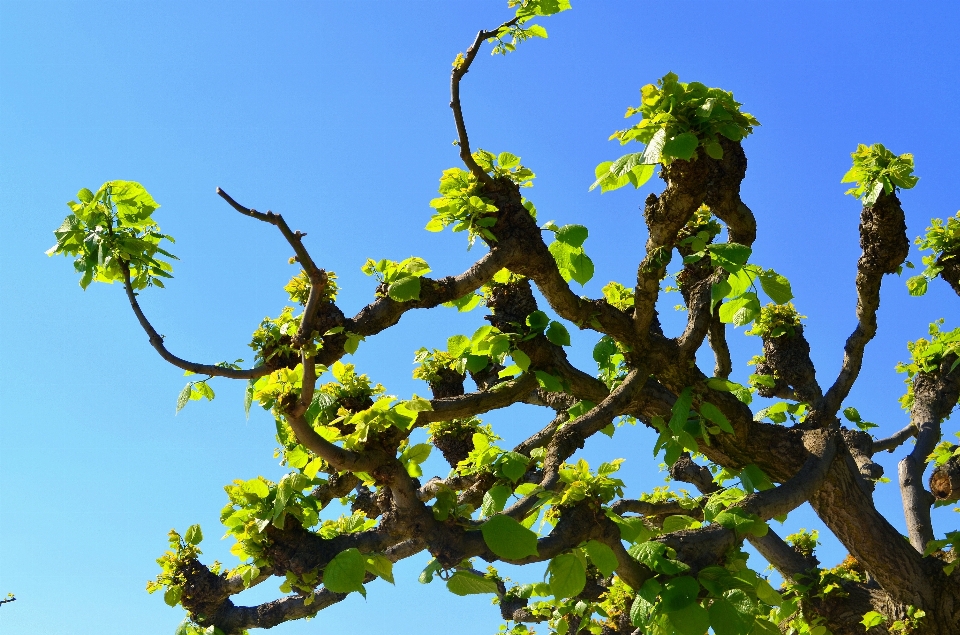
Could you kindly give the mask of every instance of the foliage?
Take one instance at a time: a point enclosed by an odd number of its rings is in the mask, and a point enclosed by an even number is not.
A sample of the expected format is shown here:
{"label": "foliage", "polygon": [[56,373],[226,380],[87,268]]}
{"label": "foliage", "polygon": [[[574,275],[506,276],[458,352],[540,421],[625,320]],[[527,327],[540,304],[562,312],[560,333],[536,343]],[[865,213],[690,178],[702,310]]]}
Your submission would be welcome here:
{"label": "foliage", "polygon": [[596,180],[590,189],[600,186],[602,192],[618,189],[630,182],[637,189],[652,177],[655,164],[669,165],[674,160],[690,160],[698,157],[698,147],[711,158],[720,159],[724,156],[720,136],[737,143],[750,134],[759,123],[752,115],[740,111],[741,104],[733,99],[733,93],[717,88],[710,88],[698,82],[682,83],[676,74],[668,73],[654,84],[647,84],[641,90],[642,100],[640,106],[627,108],[626,119],[639,113],[643,119],[632,127],[615,132],[610,138],[620,140],[621,146],[633,140],[647,145],[643,152],[626,155],[616,161],[602,163],[596,167]]}
{"label": "foliage", "polygon": [[547,38],[547,30],[539,24],[526,24],[532,19],[538,16],[549,16],[567,10],[571,8],[569,0],[508,0],[508,8],[516,7],[515,24],[501,26],[487,42],[495,43],[492,53],[504,55],[515,50],[517,44],[534,37]]}
{"label": "foliage", "polygon": [[922,273],[907,280],[907,286],[911,295],[920,296],[926,293],[929,281],[935,278],[943,269],[944,264],[952,260],[955,264],[960,256],[960,211],[955,216],[946,218],[946,223],[941,219],[933,219],[924,236],[914,240],[920,249],[931,253],[922,257],[922,262],[926,267]]}
{"label": "foliage", "polygon": [[[251,472],[225,486],[228,502],[219,515],[238,563],[231,569],[200,563],[201,527],[170,533],[159,576],[147,588],[188,611],[179,633],[237,635],[236,620],[263,628],[306,616],[393,578],[393,562],[427,551],[431,558],[418,579],[425,584],[439,577],[453,595],[491,595],[507,622],[500,632],[525,635],[535,632],[523,622],[542,622],[554,633],[697,635],[829,634],[837,606],[893,633],[930,632],[932,604],[906,608],[895,597],[927,597],[885,574],[893,553],[931,575],[924,587],[953,602],[942,576],[954,575],[957,531],[923,545],[880,541],[851,511],[871,503],[855,482],[868,486],[849,457],[873,427],[854,406],[845,406],[879,305],[880,274],[858,267],[858,328],[846,344],[842,373],[831,388],[800,394],[814,372],[789,279],[752,261],[755,219],[740,197],[740,180],[691,180],[690,173],[716,174],[758,124],[727,91],[668,75],[642,89],[639,123],[611,137],[646,144],[645,150],[599,166],[596,175],[601,192],[647,181],[658,164],[671,196],[648,197],[643,216],[671,231],[650,234],[633,283],[607,282],[599,299],[577,295],[570,283],[588,284],[596,270],[584,247],[591,232],[581,223],[536,222],[536,208],[519,194],[535,177],[516,155],[461,148],[467,169],[445,169],[426,230],[468,232],[468,250],[479,239],[491,252],[460,276],[435,279],[423,258],[367,260],[361,270],[378,281],[371,303],[349,318],[337,307],[337,276],[313,264],[300,237],[277,215],[239,210],[282,230],[303,268],[284,288],[292,305],[261,321],[251,339],[255,366],[245,370],[241,360],[201,366],[169,354],[137,305],[134,293],[171,275],[152,212],[159,206],[139,184],[112,180],[95,193],[82,189],[50,252],[75,256],[82,283],[122,280],[154,347],[191,377],[177,399],[177,411],[191,400],[214,399],[213,378],[246,379],[246,409],[257,403],[273,417],[281,474],[276,482]],[[466,313],[483,304],[488,312],[470,334],[449,334],[445,350],[417,347],[413,377],[428,382],[434,398],[397,396],[344,360],[362,341],[394,326],[406,312],[442,306]],[[576,452],[601,433],[612,437],[627,422],[657,431],[652,458],[661,456],[672,478],[696,485],[699,495],[661,485],[628,500],[622,457],[591,464]],[[960,355],[960,328],[942,332],[942,319],[930,326],[929,337],[908,344],[906,408],[927,397],[917,381],[936,381],[946,395]],[[914,187],[911,155],[895,156],[878,144],[859,147],[846,180],[868,209],[884,191]],[[856,555],[829,569],[813,565],[819,533],[802,530],[782,540],[767,525],[801,504],[799,491],[815,510]],[[500,54],[547,32],[530,20],[569,9],[565,0],[509,0],[516,17],[481,35]],[[548,410],[547,425],[512,447],[480,415],[519,403]],[[958,224],[952,218],[927,230],[924,286],[954,254]],[[726,337],[728,323],[764,339],[745,383],[735,382]],[[689,315],[684,334],[669,338],[657,319],[657,304],[669,274],[675,277]],[[595,331],[596,374],[576,369],[573,328]],[[240,608],[228,598],[276,577],[282,600]],[[541,563],[543,580],[514,582],[493,568],[475,569],[480,560],[518,565]],[[749,538],[787,581],[779,590],[749,564],[742,543]],[[846,459],[811,470],[814,436]],[[942,467],[960,451],[944,441],[925,460]],[[458,83],[477,53],[457,56],[452,78]],[[699,369],[706,344],[713,348],[714,377]],[[636,449],[624,431],[614,447],[632,458]],[[453,469],[426,476],[435,466],[435,446]],[[939,426],[952,409],[926,401]],[[830,480],[830,507],[810,494]],[[317,302],[307,302],[314,282],[324,285]],[[792,547],[804,564],[782,563]],[[754,393],[772,400],[751,409]],[[680,271],[666,272],[677,252]]]}
{"label": "foliage", "polygon": [[430,266],[423,259],[416,257],[411,257],[399,262],[384,259],[377,261],[368,258],[361,271],[368,276],[375,276],[384,290],[376,292],[381,296],[387,296],[396,301],[401,302],[419,299],[421,287],[420,278],[431,272]]}
{"label": "foliage", "polygon": [[857,150],[852,153],[853,165],[843,178],[841,183],[857,183],[855,187],[844,192],[862,200],[864,206],[873,206],[882,191],[890,195],[895,188],[912,189],[920,179],[912,174],[914,168],[913,155],[908,153],[896,155],[879,143],[870,146],[859,144]]}
{"label": "foliage", "polygon": [[907,393],[899,399],[902,407],[908,410],[914,405],[914,393],[913,380],[918,373],[929,373],[939,368],[944,358],[952,355],[959,358],[954,360],[950,367],[949,372],[954,371],[960,363],[960,326],[950,331],[941,331],[941,327],[944,322],[943,318],[929,325],[929,340],[921,338],[906,344],[911,357],[910,361],[898,363],[896,367],[897,372],[906,374],[905,382],[908,388]]}
{"label": "foliage", "polygon": [[745,332],[749,335],[757,335],[764,338],[771,338],[780,337],[785,335],[790,337],[794,336],[796,327],[800,326],[800,320],[806,317],[799,314],[792,303],[780,305],[771,303],[761,309],[759,316],[755,320],[753,328]]}
{"label": "foliage", "polygon": [[[296,275],[283,288],[289,294],[290,301],[305,306],[309,296],[312,285],[306,272],[302,270]],[[322,302],[335,302],[338,291],[338,287],[336,281],[337,275],[333,272],[321,271],[320,275],[324,285],[323,290],[320,297]]]}
{"label": "foliage", "polygon": [[[436,210],[426,226],[427,231],[438,232],[451,225],[454,232],[468,231],[468,248],[473,246],[477,236],[493,242],[497,240],[490,230],[496,223],[497,208],[489,198],[484,196],[477,177],[468,171],[458,168],[451,168],[444,171],[440,180],[439,192],[441,196],[430,201],[430,206]],[[520,158],[507,152],[496,155],[483,150],[479,150],[471,155],[483,170],[495,178],[510,181],[521,187],[532,187],[533,172],[520,164]],[[535,217],[535,209],[532,203],[525,201],[525,207]]]}
{"label": "foliage", "polygon": [[78,201],[70,201],[68,205],[72,211],[55,232],[57,243],[46,252],[49,256],[56,254],[76,257],[73,268],[81,274],[80,286],[85,289],[93,281],[111,283],[123,280],[124,267],[128,268],[134,290],[140,290],[150,286],[164,287],[162,280],[172,278],[172,265],[159,257],[177,258],[159,245],[164,240],[174,242],[173,238],[162,233],[151,215],[160,206],[140,184],[132,181],[110,181],[105,183],[94,193],[84,187],[77,194]]}

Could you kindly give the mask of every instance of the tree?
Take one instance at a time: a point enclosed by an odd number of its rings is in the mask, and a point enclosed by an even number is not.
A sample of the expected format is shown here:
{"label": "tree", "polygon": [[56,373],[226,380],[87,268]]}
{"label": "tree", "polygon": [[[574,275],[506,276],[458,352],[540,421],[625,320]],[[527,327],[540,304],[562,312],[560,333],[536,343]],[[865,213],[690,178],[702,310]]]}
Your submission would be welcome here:
{"label": "tree", "polygon": [[[199,562],[201,529],[174,532],[153,590],[189,611],[184,631],[237,633],[315,614],[379,577],[392,582],[392,562],[426,551],[433,557],[421,580],[443,579],[453,594],[494,594],[513,633],[526,632],[528,623],[547,622],[556,631],[688,633],[776,633],[778,625],[801,632],[951,632],[958,620],[953,539],[935,540],[929,512],[934,497],[947,502],[958,498],[957,447],[941,442],[941,424],[958,400],[960,331],[931,327],[930,339],[914,342],[907,365],[910,425],[891,438],[875,440],[856,409],[842,406],[861,369],[865,347],[875,335],[881,279],[903,267],[909,245],[897,190],[915,186],[912,158],[876,145],[858,147],[847,179],[862,202],[857,327],[846,344],[842,371],[829,388],[818,383],[788,280],[749,261],[757,223],[739,195],[747,164],[740,142],[758,123],[727,92],[668,76],[644,88],[639,123],[614,137],[644,143],[644,150],[598,166],[595,185],[603,191],[645,183],[658,167],[666,188],[643,207],[649,233],[633,288],[610,282],[602,299],[580,298],[573,289],[593,276],[585,226],[537,224],[535,207],[520,194],[534,176],[513,154],[470,150],[458,89],[485,41],[504,54],[526,39],[547,35],[531,18],[567,9],[566,3],[528,0],[508,23],[480,33],[452,69],[451,99],[463,167],[444,171],[428,231],[457,230],[490,250],[460,276],[431,279],[423,259],[369,261],[364,270],[378,280],[377,299],[350,319],[336,306],[336,275],[319,267],[281,215],[250,209],[219,192],[237,212],[278,228],[304,270],[287,285],[292,304],[253,333],[257,364],[248,370],[235,363],[201,364],[175,357],[140,308],[137,294],[170,278],[172,257],[152,216],[158,205],[139,183],[115,181],[79,193],[51,251],[75,256],[82,283],[120,281],[151,344],[164,359],[199,378],[186,385],[176,405],[214,396],[210,378],[248,380],[248,398],[274,413],[289,474],[275,484],[262,478],[234,482],[222,516],[241,564],[229,570]],[[471,335],[451,335],[446,350],[419,350],[417,376],[429,383],[434,397],[398,400],[342,359],[364,341],[396,324],[407,311],[446,305],[465,312],[484,305],[488,324]],[[638,422],[659,431],[657,446],[675,479],[695,485],[701,497],[660,492],[625,499],[616,459],[595,467],[569,459],[597,433],[615,434],[621,422]],[[766,523],[808,501],[852,555],[841,567],[822,570],[813,553],[813,535],[779,538]],[[908,543],[878,512],[870,494],[880,473],[871,456],[915,438],[916,446],[903,459],[899,475],[910,534]],[[925,271],[908,283],[917,295],[937,276],[957,287],[960,219],[934,223],[921,245],[931,251]],[[518,403],[538,405],[552,413],[543,430],[511,449],[498,446],[496,433],[476,417]],[[748,326],[764,343],[747,386],[732,381],[725,325]],[[677,339],[664,336],[655,307],[672,265],[688,316],[687,328]],[[568,324],[597,333],[597,376],[573,367],[563,349],[571,344]],[[549,563],[545,583],[515,585],[478,562]],[[282,578],[286,597],[257,607],[237,607],[229,598],[274,576]],[[744,563],[743,541],[751,542],[788,581],[779,592]],[[455,471],[445,478],[421,479],[421,465],[435,446]],[[353,514],[321,522],[320,513],[332,500],[349,497]],[[709,376],[696,365],[696,353],[707,344],[716,358]],[[781,400],[755,414],[749,407],[752,394]],[[412,429],[429,427],[431,444],[409,444]],[[534,286],[561,320],[552,320],[538,305]],[[928,462],[936,463],[928,494],[921,481]],[[468,375],[477,388],[466,393]]]}

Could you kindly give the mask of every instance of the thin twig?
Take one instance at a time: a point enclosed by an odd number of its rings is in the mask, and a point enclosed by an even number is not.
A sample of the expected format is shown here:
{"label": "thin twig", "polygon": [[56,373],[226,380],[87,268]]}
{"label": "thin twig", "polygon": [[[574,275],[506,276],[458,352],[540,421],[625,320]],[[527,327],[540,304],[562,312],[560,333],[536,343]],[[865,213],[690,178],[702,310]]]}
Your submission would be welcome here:
{"label": "thin twig", "polygon": [[217,194],[226,201],[237,211],[245,215],[276,226],[295,252],[298,261],[306,272],[312,284],[299,329],[292,339],[295,346],[303,346],[309,338],[313,318],[323,292],[325,284],[323,273],[317,266],[303,244],[302,239],[306,234],[299,231],[292,231],[281,215],[269,211],[262,213],[254,209],[245,207],[237,202],[223,190],[217,187]]}
{"label": "thin twig", "polygon": [[460,96],[460,81],[468,71],[484,40],[494,37],[503,29],[515,25],[519,18],[515,18],[504,23],[492,31],[479,31],[472,45],[467,49],[466,54],[461,62],[454,66],[451,76],[451,99],[450,106],[453,110],[458,136],[458,141],[461,159],[475,177],[483,184],[489,186],[494,184],[493,179],[480,167],[472,156],[467,132],[462,112]]}

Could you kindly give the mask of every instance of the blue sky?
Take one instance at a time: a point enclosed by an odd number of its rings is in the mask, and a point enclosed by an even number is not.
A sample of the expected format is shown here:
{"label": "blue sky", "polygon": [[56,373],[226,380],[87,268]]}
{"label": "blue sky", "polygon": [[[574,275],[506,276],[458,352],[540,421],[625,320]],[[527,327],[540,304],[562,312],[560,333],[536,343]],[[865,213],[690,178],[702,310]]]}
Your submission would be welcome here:
{"label": "blue sky", "polygon": [[[350,315],[372,299],[375,283],[359,271],[366,258],[424,257],[439,276],[463,271],[483,250],[466,251],[463,235],[423,233],[440,172],[458,164],[448,100],[450,64],[480,30],[510,17],[504,2],[61,2],[0,0],[0,294],[0,593],[15,592],[19,600],[0,609],[3,632],[60,634],[171,633],[183,615],[143,592],[170,530],[199,522],[205,528],[204,557],[231,564],[228,541],[218,542],[222,486],[235,478],[279,477],[272,421],[263,411],[244,419],[240,386],[221,380],[213,404],[193,403],[174,417],[175,398],[186,380],[152,351],[117,286],[94,285],[82,293],[69,260],[43,256],[76,191],[114,179],[138,180],[163,204],[155,218],[177,239],[175,281],[141,296],[144,307],[174,353],[206,363],[252,356],[245,344],[259,321],[283,308],[290,252],[275,230],[232,212],[213,192],[219,185],[245,205],[282,212],[292,227],[308,232],[307,244],[319,264],[339,274],[341,307]],[[544,220],[585,224],[591,232],[585,247],[598,266],[584,293],[594,298],[609,279],[630,284],[646,236],[638,207],[660,181],[655,178],[640,191],[587,192],[596,164],[623,154],[607,136],[623,125],[622,112],[639,101],[638,89],[666,73],[730,90],[763,125],[744,143],[750,163],[742,194],[761,226],[753,260],[790,277],[822,384],[833,382],[853,319],[858,206],[840,183],[857,143],[883,143],[896,152],[914,152],[919,186],[901,195],[911,238],[960,207],[956,193],[960,62],[953,43],[960,6],[953,2],[901,3],[651,3],[574,0],[574,10],[543,21],[551,38],[527,43],[505,59],[482,52],[463,85],[464,108],[473,146],[518,154],[538,175],[530,197]],[[374,582],[367,601],[353,596],[310,621],[283,625],[277,633],[341,632],[493,633],[500,619],[486,597],[454,598],[438,583],[423,587],[415,581],[425,556],[397,566],[397,587]],[[847,402],[889,434],[908,421],[895,400],[905,388],[892,367],[935,318],[957,327],[960,301],[940,282],[923,298],[908,297],[902,279],[888,277],[883,291],[879,336],[867,349],[865,372]],[[478,327],[481,313],[409,313],[397,328],[361,345],[355,360],[361,370],[400,396],[427,389],[411,377],[413,351]],[[624,457],[623,473],[634,494],[662,483],[650,433],[625,428],[613,440],[593,440],[583,453],[590,461]],[[543,415],[527,406],[488,418],[509,443],[544,425]],[[735,372],[743,379],[760,341],[734,332]],[[877,488],[878,505],[903,529],[898,490],[893,483]],[[589,372],[593,336],[575,332],[573,358]],[[683,319],[667,295],[662,310],[667,331],[678,332]],[[820,525],[801,509],[779,532]],[[240,600],[257,603],[279,593],[271,581]],[[955,513],[936,513],[938,535],[957,527]],[[828,541],[821,558],[835,563],[844,551]],[[880,457],[894,477],[896,457]]]}

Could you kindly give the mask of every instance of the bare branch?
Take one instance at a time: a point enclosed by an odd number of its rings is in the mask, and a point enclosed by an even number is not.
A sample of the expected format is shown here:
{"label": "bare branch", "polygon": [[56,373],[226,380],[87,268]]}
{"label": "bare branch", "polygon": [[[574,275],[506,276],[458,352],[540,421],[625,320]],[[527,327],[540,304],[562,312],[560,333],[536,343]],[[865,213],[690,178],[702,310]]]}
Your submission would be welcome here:
{"label": "bare branch", "polygon": [[824,397],[822,411],[829,415],[836,414],[860,372],[866,345],[875,336],[877,329],[876,313],[879,307],[881,281],[884,274],[895,273],[908,254],[909,248],[903,211],[895,193],[881,193],[875,204],[862,209],[860,227],[860,241],[863,252],[858,262],[856,279],[857,299],[856,316],[859,323],[845,344],[842,368],[835,382]]}
{"label": "bare branch", "polygon": [[121,260],[120,264],[124,279],[124,285],[129,302],[140,324],[149,337],[149,342],[164,360],[181,369],[201,375],[217,376],[235,379],[253,379],[262,377],[272,372],[271,368],[263,366],[247,370],[238,370],[221,366],[191,362],[175,356],[166,349],[163,338],[154,328],[146,317],[139,304],[131,283],[129,267],[126,262]]}
{"label": "bare branch", "polygon": [[873,442],[873,451],[878,452],[883,451],[892,452],[909,439],[916,436],[917,432],[916,426],[912,423],[908,425],[892,435],[883,439],[877,440]]}
{"label": "bare branch", "polygon": [[479,31],[472,45],[467,49],[466,54],[455,63],[451,76],[451,99],[450,106],[453,111],[458,135],[458,141],[461,159],[475,177],[486,186],[495,186],[494,181],[476,162],[472,156],[465,124],[462,112],[460,96],[460,81],[469,70],[484,40],[494,37],[503,29],[516,24],[519,18],[515,18],[490,31]]}

